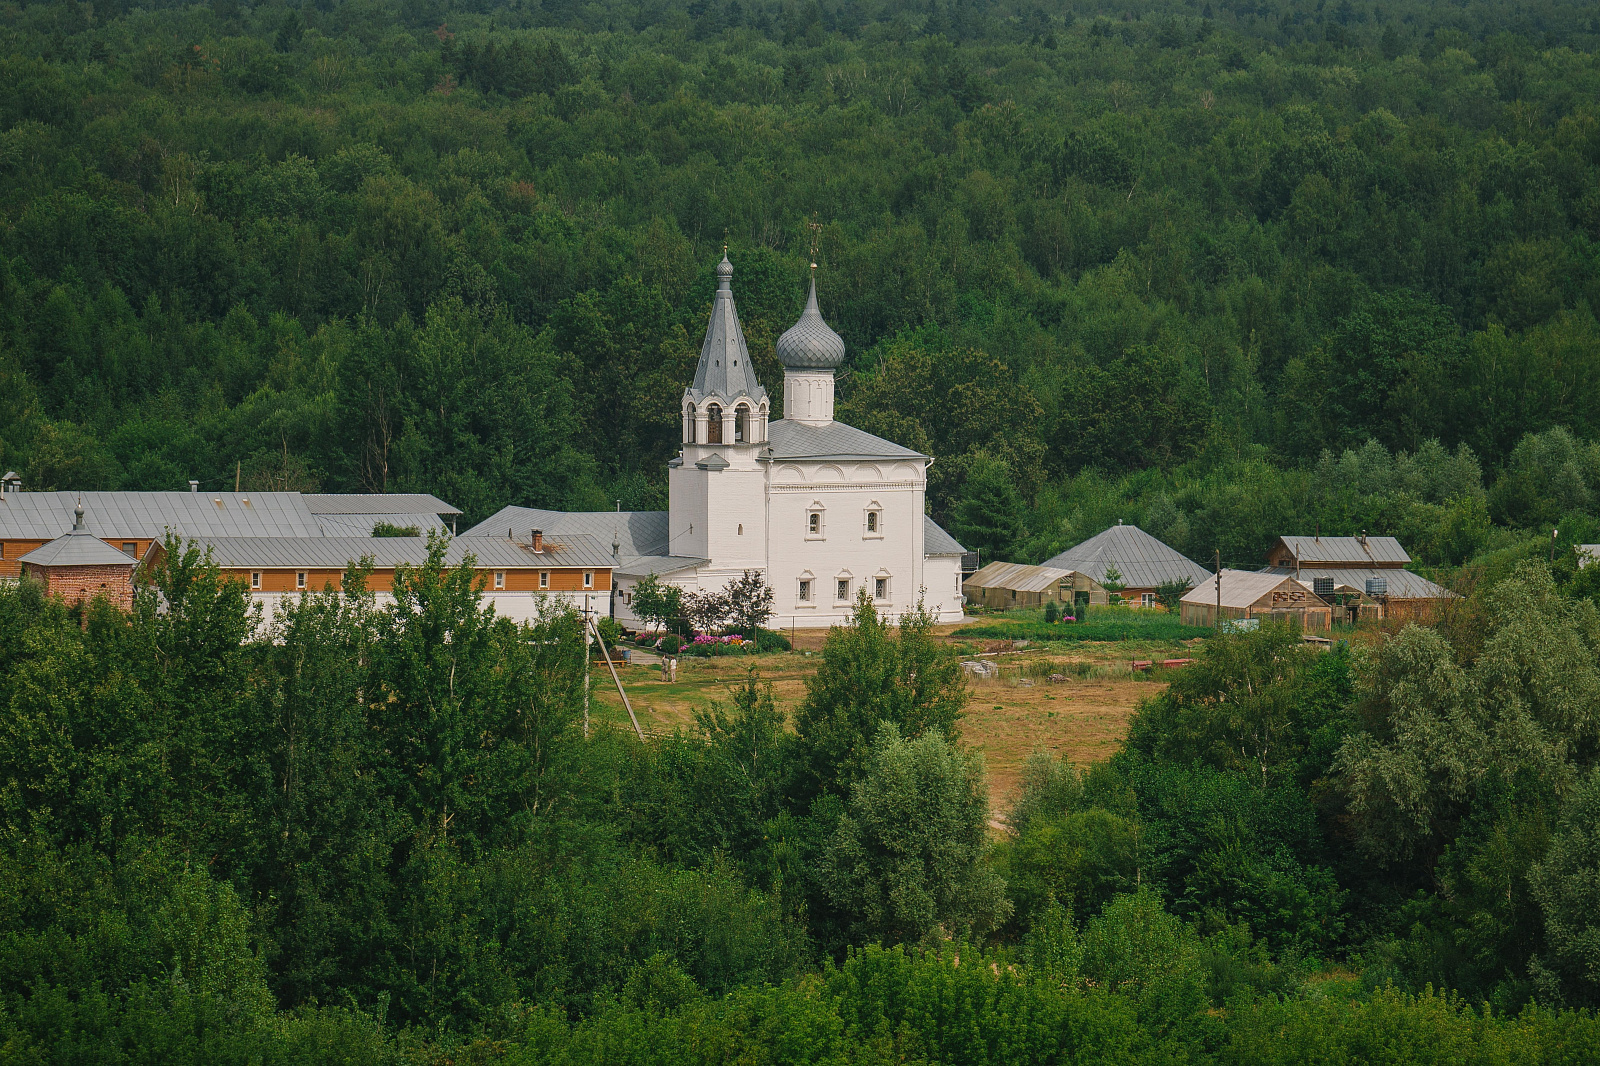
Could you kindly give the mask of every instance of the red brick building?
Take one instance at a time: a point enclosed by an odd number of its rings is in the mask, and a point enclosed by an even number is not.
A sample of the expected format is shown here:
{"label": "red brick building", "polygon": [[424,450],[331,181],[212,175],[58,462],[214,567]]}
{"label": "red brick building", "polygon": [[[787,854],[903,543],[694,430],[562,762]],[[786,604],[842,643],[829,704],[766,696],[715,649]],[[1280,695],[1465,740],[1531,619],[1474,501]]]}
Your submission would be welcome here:
{"label": "red brick building", "polygon": [[74,525],[71,531],[22,556],[19,562],[24,575],[45,585],[47,594],[69,604],[86,603],[98,595],[125,612],[131,608],[133,593],[132,576],[137,561],[98,538],[85,525],[82,504],[76,508]]}

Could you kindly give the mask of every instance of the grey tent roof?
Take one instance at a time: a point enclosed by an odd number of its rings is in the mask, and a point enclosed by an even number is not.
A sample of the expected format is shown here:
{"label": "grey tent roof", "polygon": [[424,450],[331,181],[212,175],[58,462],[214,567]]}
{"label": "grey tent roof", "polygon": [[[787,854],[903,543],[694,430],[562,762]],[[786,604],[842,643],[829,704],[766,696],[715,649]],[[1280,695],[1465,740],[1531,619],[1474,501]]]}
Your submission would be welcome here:
{"label": "grey tent roof", "polygon": [[0,494],[0,537],[11,539],[52,539],[70,530],[77,499],[83,498],[89,531],[104,539],[162,537],[168,529],[187,537],[226,536],[262,536],[317,537],[322,535],[315,516],[307,509],[300,492],[232,493],[149,492],[85,492],[20,492]]}
{"label": "grey tent roof", "polygon": [[965,554],[965,549],[956,541],[954,537],[937,524],[931,517],[924,515],[924,556],[959,556]]}
{"label": "grey tent roof", "polygon": [[558,537],[573,534],[588,534],[604,544],[608,555],[614,534],[619,544],[618,555],[624,559],[668,554],[668,511],[634,511],[566,512],[515,506],[507,506],[463,533],[461,537],[504,536],[508,530],[514,530],[517,538],[524,538],[531,529],[540,528],[547,536]]}
{"label": "grey tent roof", "polygon": [[[388,568],[403,564],[417,566],[427,561],[427,538],[320,537],[311,539],[266,537],[257,538],[219,537],[199,540],[210,551],[213,563],[223,568],[297,568],[342,569],[352,562],[369,556],[377,567]],[[469,554],[474,557],[478,568],[592,567],[600,570],[611,566],[609,550],[589,535],[567,535],[545,540],[543,552],[534,553],[529,546],[503,538],[456,538],[450,542],[445,557],[448,564],[457,565]]]}
{"label": "grey tent roof", "polygon": [[1333,578],[1336,588],[1349,587],[1364,592],[1367,578],[1383,578],[1387,583],[1387,596],[1397,599],[1442,599],[1455,598],[1457,594],[1415,573],[1402,569],[1387,567],[1345,568],[1315,568],[1302,566],[1298,571],[1292,567],[1265,567],[1261,573],[1295,576],[1304,584],[1311,585],[1315,578]]}
{"label": "grey tent roof", "polygon": [[732,266],[725,254],[718,268],[718,284],[698,365],[689,396],[697,404],[716,398],[726,402],[745,397],[757,402],[766,398],[766,392],[757,379],[740,324],[731,287]]}
{"label": "grey tent roof", "polygon": [[375,525],[382,523],[401,528],[414,528],[424,535],[431,530],[449,532],[440,517],[433,513],[411,513],[388,512],[382,513],[320,514],[315,515],[321,534],[325,537],[372,537]]}
{"label": "grey tent roof", "polygon": [[1302,567],[1317,565],[1326,567],[1403,566],[1412,560],[1395,537],[1385,536],[1349,537],[1286,536],[1279,540],[1299,561]]}
{"label": "grey tent roof", "polygon": [[845,345],[841,337],[827,325],[820,311],[815,280],[813,275],[806,305],[798,321],[780,337],[776,346],[777,359],[787,369],[834,369],[841,365],[845,356]]}
{"label": "grey tent roof", "polygon": [[925,459],[929,457],[841,422],[834,422],[819,426],[808,425],[791,419],[782,419],[769,423],[769,450],[771,458],[778,460],[800,458],[831,459]]}
{"label": "grey tent roof", "polygon": [[459,515],[463,512],[430,494],[418,493],[356,494],[330,494],[308,493],[302,495],[308,512],[318,515]]}
{"label": "grey tent roof", "polygon": [[1133,588],[1152,588],[1165,582],[1186,579],[1197,584],[1211,577],[1210,571],[1198,565],[1136,526],[1119,524],[1045,561],[1042,565],[1068,570],[1075,570],[1103,584],[1107,569],[1114,567],[1120,572],[1122,585]]}

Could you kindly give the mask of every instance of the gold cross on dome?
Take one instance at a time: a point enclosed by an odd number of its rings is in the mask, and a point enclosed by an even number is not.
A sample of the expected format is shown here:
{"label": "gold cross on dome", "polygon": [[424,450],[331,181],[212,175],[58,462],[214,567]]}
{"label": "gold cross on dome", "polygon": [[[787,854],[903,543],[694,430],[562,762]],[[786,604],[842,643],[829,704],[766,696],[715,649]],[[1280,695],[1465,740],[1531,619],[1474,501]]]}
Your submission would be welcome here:
{"label": "gold cross on dome", "polygon": [[812,221],[806,225],[812,232],[810,246],[811,267],[815,271],[817,264],[818,240],[822,226],[816,219],[816,212],[814,212]]}

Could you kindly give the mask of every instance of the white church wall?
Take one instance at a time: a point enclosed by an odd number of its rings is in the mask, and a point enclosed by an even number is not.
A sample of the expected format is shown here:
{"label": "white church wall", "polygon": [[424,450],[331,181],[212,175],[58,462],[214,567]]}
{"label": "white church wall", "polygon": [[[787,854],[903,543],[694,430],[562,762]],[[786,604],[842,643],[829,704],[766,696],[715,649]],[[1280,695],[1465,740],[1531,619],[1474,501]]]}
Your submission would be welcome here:
{"label": "white church wall", "polygon": [[940,622],[958,622],[964,613],[959,556],[932,556],[925,560],[926,605]]}
{"label": "white church wall", "polygon": [[[886,580],[886,596],[875,601],[883,612],[894,617],[915,604],[923,583],[922,534],[923,473],[919,466],[903,463],[793,461],[777,464],[771,475],[768,582],[775,588],[775,627],[816,628],[835,624],[847,618],[860,588],[874,593],[878,578]],[[800,581],[810,581],[810,601],[800,601]],[[848,598],[839,600],[836,585],[842,579],[848,582]],[[810,515],[819,515],[818,532],[811,531]]]}

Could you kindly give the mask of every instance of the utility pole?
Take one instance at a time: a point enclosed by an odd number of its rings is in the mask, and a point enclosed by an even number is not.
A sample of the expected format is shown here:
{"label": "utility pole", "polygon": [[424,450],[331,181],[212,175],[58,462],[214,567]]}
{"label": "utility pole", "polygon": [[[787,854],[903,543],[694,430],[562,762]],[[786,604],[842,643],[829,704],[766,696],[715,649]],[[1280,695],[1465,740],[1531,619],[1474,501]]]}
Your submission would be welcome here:
{"label": "utility pole", "polygon": [[1216,597],[1216,607],[1215,622],[1218,634],[1222,632],[1222,617],[1221,613],[1222,607],[1221,574],[1220,547],[1216,552],[1216,568],[1215,575]]}
{"label": "utility pole", "polygon": [[585,652],[584,671],[584,735],[587,740],[590,734],[590,687],[592,670],[590,659],[590,650],[592,626],[591,622],[589,602],[590,597],[586,593],[585,597],[584,620]]}

